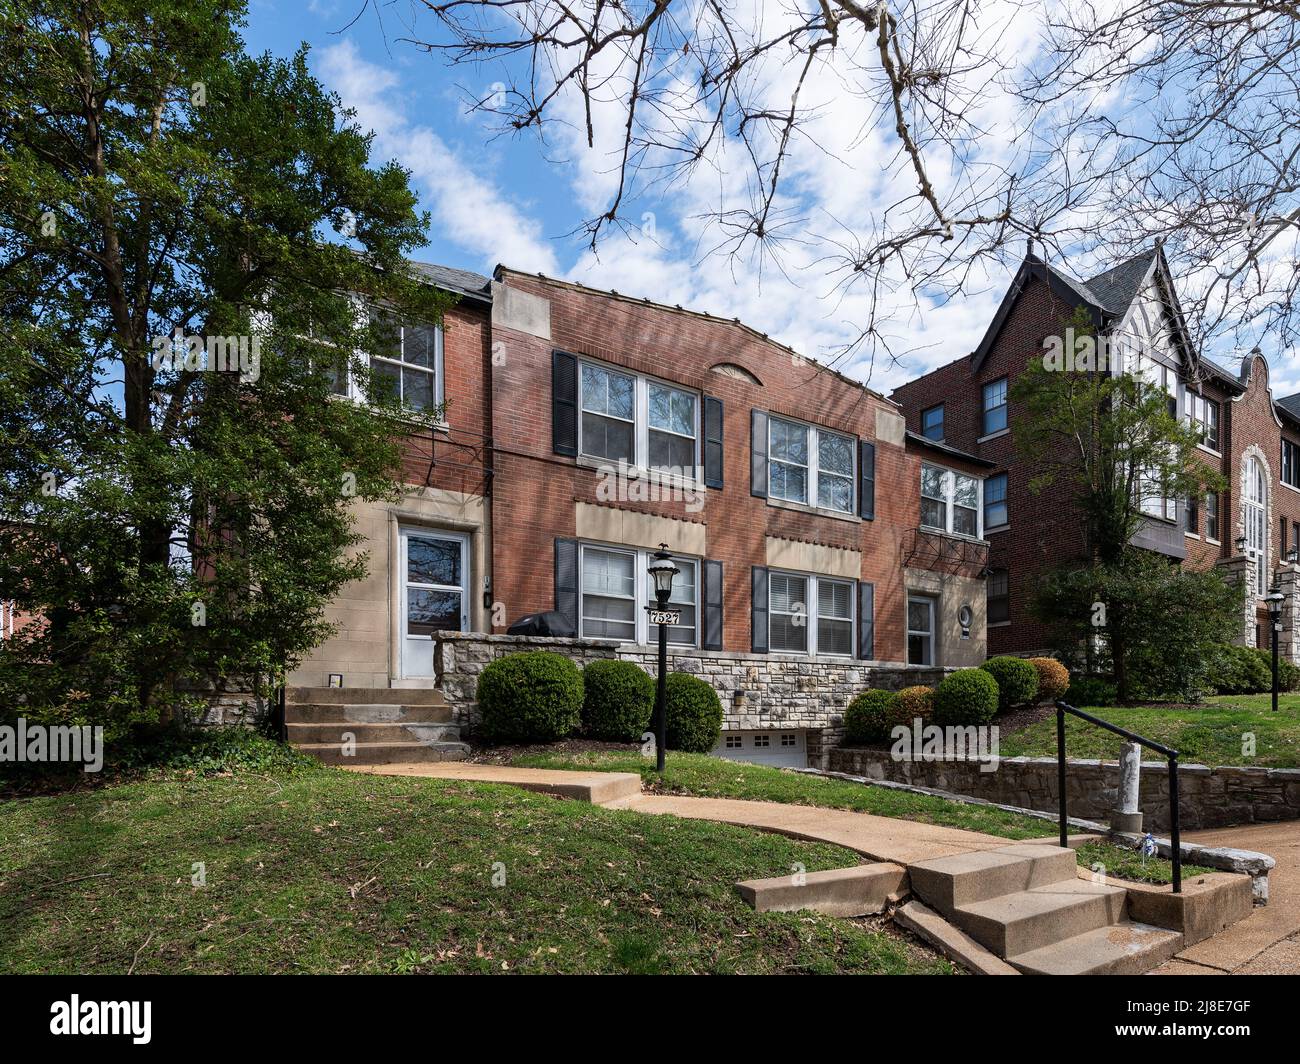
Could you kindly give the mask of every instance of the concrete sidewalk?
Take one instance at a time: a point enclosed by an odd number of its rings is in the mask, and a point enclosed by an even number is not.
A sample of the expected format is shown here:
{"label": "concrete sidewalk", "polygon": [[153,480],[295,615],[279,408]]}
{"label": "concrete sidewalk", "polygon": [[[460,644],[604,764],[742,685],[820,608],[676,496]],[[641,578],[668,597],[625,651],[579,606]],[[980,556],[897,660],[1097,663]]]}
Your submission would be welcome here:
{"label": "concrete sidewalk", "polygon": [[1276,864],[1269,874],[1269,905],[1255,908],[1247,918],[1204,941],[1187,948],[1150,974],[1300,974],[1300,820],[1191,832],[1183,840],[1209,846],[1227,846],[1264,852],[1275,858]]}

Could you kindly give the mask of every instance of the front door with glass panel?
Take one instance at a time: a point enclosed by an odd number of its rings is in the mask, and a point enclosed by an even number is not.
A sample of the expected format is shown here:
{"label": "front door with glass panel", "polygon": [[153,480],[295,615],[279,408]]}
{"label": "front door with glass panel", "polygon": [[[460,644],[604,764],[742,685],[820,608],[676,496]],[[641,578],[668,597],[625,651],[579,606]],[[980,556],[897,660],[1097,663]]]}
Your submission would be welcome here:
{"label": "front door with glass panel", "polygon": [[402,613],[401,654],[402,676],[408,678],[433,676],[433,636],[438,631],[467,631],[469,627],[468,562],[468,537],[450,533],[436,533],[410,529],[401,529],[401,609]]}
{"label": "front door with glass panel", "polygon": [[908,663],[915,665],[935,665],[935,603],[932,598],[909,596],[907,602],[907,615]]}

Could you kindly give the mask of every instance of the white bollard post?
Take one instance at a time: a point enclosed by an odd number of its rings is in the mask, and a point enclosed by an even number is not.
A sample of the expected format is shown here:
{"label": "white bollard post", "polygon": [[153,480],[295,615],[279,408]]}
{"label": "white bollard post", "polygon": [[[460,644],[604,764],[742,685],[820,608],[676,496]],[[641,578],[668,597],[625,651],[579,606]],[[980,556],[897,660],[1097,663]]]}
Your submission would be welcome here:
{"label": "white bollard post", "polygon": [[1143,818],[1139,803],[1139,783],[1142,752],[1140,744],[1133,742],[1123,743],[1120,756],[1117,806],[1111,813],[1111,827],[1117,831],[1141,833]]}

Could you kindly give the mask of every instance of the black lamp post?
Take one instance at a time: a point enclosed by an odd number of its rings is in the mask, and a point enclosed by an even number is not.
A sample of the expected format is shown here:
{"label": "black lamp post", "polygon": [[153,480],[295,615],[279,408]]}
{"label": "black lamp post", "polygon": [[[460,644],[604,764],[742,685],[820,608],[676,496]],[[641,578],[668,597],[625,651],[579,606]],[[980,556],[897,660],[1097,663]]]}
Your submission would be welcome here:
{"label": "black lamp post", "polygon": [[673,581],[679,570],[674,566],[666,543],[661,543],[660,548],[653,556],[648,571],[654,583],[657,608],[647,607],[652,623],[659,624],[658,655],[658,673],[655,722],[657,771],[662,774],[665,768],[666,714],[667,631],[670,623],[675,623],[667,609],[672,590]]}
{"label": "black lamp post", "polygon": [[1272,711],[1276,712],[1278,708],[1278,661],[1281,606],[1284,598],[1276,578],[1266,597],[1272,632],[1271,644],[1272,652]]}

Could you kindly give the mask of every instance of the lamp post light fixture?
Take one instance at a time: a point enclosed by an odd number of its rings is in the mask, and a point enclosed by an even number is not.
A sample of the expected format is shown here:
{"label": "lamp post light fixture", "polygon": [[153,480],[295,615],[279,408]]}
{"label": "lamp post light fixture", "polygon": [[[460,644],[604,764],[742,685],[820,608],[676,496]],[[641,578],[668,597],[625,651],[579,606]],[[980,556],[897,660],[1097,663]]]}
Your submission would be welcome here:
{"label": "lamp post light fixture", "polygon": [[680,571],[674,566],[666,543],[660,543],[660,549],[653,555],[648,571],[653,581],[656,600],[656,607],[647,606],[650,622],[659,625],[658,652],[658,671],[655,720],[656,769],[662,775],[665,769],[666,715],[667,634],[669,625],[680,623],[680,612],[667,610],[674,579]]}
{"label": "lamp post light fixture", "polygon": [[1236,538],[1235,543],[1236,550],[1238,555],[1244,555],[1246,552],[1248,541],[1246,536],[1243,534]]}
{"label": "lamp post light fixture", "polygon": [[1300,546],[1292,545],[1286,554],[1285,559],[1288,564],[1296,565],[1300,558]]}
{"label": "lamp post light fixture", "polygon": [[1278,691],[1279,687],[1278,670],[1279,634],[1281,626],[1281,609],[1284,597],[1276,580],[1266,596],[1271,625],[1272,675],[1272,711],[1276,712],[1278,708]]}

